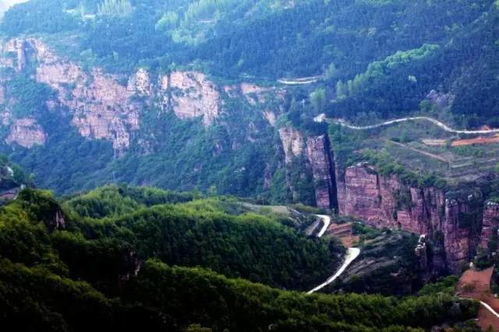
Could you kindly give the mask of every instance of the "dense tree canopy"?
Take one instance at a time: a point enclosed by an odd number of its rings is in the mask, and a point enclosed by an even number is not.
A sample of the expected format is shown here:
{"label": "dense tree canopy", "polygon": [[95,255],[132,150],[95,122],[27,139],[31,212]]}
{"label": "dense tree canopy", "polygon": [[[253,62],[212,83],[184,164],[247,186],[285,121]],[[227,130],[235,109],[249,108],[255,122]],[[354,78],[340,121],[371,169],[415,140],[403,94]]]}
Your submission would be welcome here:
{"label": "dense tree canopy", "polygon": [[[337,245],[304,237],[269,218],[255,215],[229,216],[222,211],[227,198],[221,198],[163,205],[167,202],[188,201],[195,197],[147,188],[107,187],[94,192],[68,199],[62,208],[50,193],[31,189],[23,191],[18,199],[0,208],[0,322],[5,326],[14,326],[27,331],[85,331],[104,328],[110,331],[132,331],[138,328],[148,330],[191,331],[205,327],[215,331],[267,331],[269,327],[279,331],[420,331],[437,324],[462,322],[474,316],[478,307],[474,302],[455,299],[447,290],[441,292],[439,287],[427,288],[422,296],[399,299],[372,295],[307,295],[303,293],[275,289],[241,279],[231,279],[201,267],[179,267],[172,264],[205,266],[233,276],[238,275],[267,283],[300,288],[329,263],[321,259],[334,260],[334,251],[339,252]],[[81,216],[76,211],[89,215],[108,216],[97,219]],[[222,268],[217,264],[219,256],[226,264]],[[91,199],[103,197],[102,204]],[[131,205],[136,212],[128,212]]]}

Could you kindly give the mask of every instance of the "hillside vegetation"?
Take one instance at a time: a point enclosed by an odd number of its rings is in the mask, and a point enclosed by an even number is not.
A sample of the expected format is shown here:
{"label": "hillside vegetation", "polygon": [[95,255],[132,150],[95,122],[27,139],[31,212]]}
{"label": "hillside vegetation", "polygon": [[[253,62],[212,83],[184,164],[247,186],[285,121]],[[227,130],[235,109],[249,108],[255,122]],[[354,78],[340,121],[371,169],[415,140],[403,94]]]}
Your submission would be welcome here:
{"label": "hillside vegetation", "polygon": [[[6,100],[0,107],[11,118],[0,130],[1,151],[36,175],[40,186],[66,194],[115,182],[155,186],[176,190],[215,190],[220,193],[256,197],[265,202],[316,204],[311,164],[301,156],[286,164],[279,128],[295,127],[307,136],[327,133],[327,125],[312,122],[315,115],[322,113],[358,124],[413,114],[429,115],[457,128],[475,128],[483,125],[498,126],[498,65],[497,29],[499,10],[495,1],[407,0],[314,0],[292,1],[179,0],[167,1],[139,0],[33,0],[11,7],[0,24],[0,36],[6,41],[16,38],[35,38],[44,42],[65,63],[70,60],[87,74],[99,69],[111,75],[123,88],[138,69],[146,70],[153,85],[166,73],[192,71],[205,73],[220,94],[218,116],[205,128],[200,118],[178,118],[171,103],[166,106],[159,101],[164,97],[135,95],[129,98],[130,105],[139,107],[138,129],[125,128],[131,146],[117,152],[109,139],[122,131],[110,128],[104,138],[76,125],[81,115],[77,109],[56,106],[61,98],[73,98],[79,103],[93,103],[92,98],[72,95],[75,83],[59,85],[65,91],[57,92],[36,80],[36,65],[41,59],[30,59],[25,69],[18,74],[13,68],[2,68]],[[8,140],[14,120],[34,118],[46,135],[43,143],[25,149]],[[231,85],[242,82],[255,83],[264,88],[276,88],[268,93],[230,95]],[[6,64],[16,56],[14,52],[4,54]],[[103,105],[100,113],[115,111],[116,105],[107,108]],[[286,85],[278,82],[306,82],[302,85]],[[122,115],[115,114],[111,120],[119,122]],[[92,114],[84,114],[84,123]],[[52,113],[47,105],[57,108]],[[83,138],[81,132],[91,133]]]}
{"label": "hillside vegetation", "polygon": [[[22,330],[51,331],[85,331],[104,328],[111,331],[131,331],[136,329],[182,331],[267,331],[269,326],[278,331],[421,331],[435,325],[460,323],[476,315],[477,305],[470,301],[456,299],[451,294],[435,292],[430,295],[397,299],[373,295],[315,295],[275,289],[241,279],[231,279],[214,271],[233,277],[239,276],[264,283],[298,289],[306,287],[324,272],[329,273],[342,250],[334,243],[305,237],[267,217],[253,215],[231,216],[222,212],[226,199],[199,200],[189,194],[179,194],[148,188],[106,187],[84,195],[71,198],[62,205],[48,192],[30,189],[22,191],[18,199],[1,208],[0,243],[0,322],[7,326],[15,326]],[[455,331],[473,331],[472,323],[467,329]]]}
{"label": "hillside vegetation", "polygon": [[499,11],[493,0],[479,1],[424,0],[408,1],[348,0],[256,1],[177,0],[168,2],[147,0],[33,0],[10,9],[0,28],[3,35],[43,34],[64,52],[90,66],[104,66],[112,71],[129,72],[142,65],[156,71],[167,71],[177,67],[197,68],[224,79],[254,78],[274,82],[281,77],[323,76],[328,90],[327,97],[337,101],[327,108],[335,115],[350,116],[354,113],[374,112],[387,116],[416,110],[419,103],[432,89],[452,92],[456,97],[452,110],[470,121],[479,118],[493,124],[499,111],[493,91],[497,90],[497,66],[493,63],[498,54],[496,29]]}

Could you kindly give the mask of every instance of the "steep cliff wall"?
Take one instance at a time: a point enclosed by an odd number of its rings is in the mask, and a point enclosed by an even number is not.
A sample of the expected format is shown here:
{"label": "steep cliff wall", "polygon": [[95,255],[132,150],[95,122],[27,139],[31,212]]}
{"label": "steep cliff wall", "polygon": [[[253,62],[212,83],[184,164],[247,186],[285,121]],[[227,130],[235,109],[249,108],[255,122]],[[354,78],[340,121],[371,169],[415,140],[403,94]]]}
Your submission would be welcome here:
{"label": "steep cliff wall", "polygon": [[480,247],[487,248],[488,242],[495,233],[496,236],[498,231],[499,225],[499,203],[490,201],[485,204],[483,215],[483,221],[480,239]]}
{"label": "steep cliff wall", "polygon": [[[337,207],[336,192],[336,185],[334,169],[334,164],[330,153],[329,140],[327,135],[313,136],[306,137],[303,133],[291,127],[283,127],[279,129],[279,133],[285,156],[285,162],[288,167],[296,167],[292,162],[298,158],[303,157],[300,162],[304,164],[305,170],[311,172],[313,184],[312,185],[315,196],[315,204],[319,207],[328,209]],[[288,183],[292,190],[294,190],[292,181],[288,179]]]}
{"label": "steep cliff wall", "polygon": [[306,142],[307,150],[307,157],[311,166],[314,182],[314,186],[317,206],[323,208],[336,208],[338,204],[336,194],[336,181],[334,171],[334,164],[330,152],[329,141],[326,135],[322,135],[317,137],[308,137]]}
{"label": "steep cliff wall", "polygon": [[46,135],[41,126],[37,123],[35,119],[29,118],[22,118],[14,121],[10,128],[10,132],[5,141],[10,144],[15,143],[21,146],[26,148],[30,148],[36,145],[43,145],[46,139]]}
{"label": "steep cliff wall", "polygon": [[[57,52],[40,39],[27,37],[0,42],[0,143],[6,154],[16,149],[15,160],[36,175],[40,185],[65,193],[114,181],[157,186],[176,190],[206,189],[214,186],[222,193],[244,196],[255,194],[278,201],[290,198],[282,169],[285,162],[280,146],[274,142],[279,116],[284,112],[286,92],[282,87],[261,87],[252,83],[219,83],[202,72],[177,70],[170,72],[140,68],[130,73],[112,74],[88,63],[81,63]],[[71,167],[51,166],[53,159]]]}
{"label": "steep cliff wall", "polygon": [[[86,71],[78,64],[58,55],[39,39],[33,38],[9,40],[1,45],[0,67],[12,68],[18,73],[33,69],[33,74],[27,73],[35,78],[37,82],[46,84],[56,91],[56,100],[51,102],[51,108],[63,107],[71,113],[72,123],[83,137],[91,139],[102,139],[111,141],[116,152],[120,155],[129,149],[135,132],[139,132],[141,128],[141,111],[145,105],[172,112],[180,119],[202,118],[203,126],[208,127],[222,114],[224,102],[223,97],[239,99],[255,107],[268,101],[268,95],[283,96],[283,90],[273,88],[262,88],[252,84],[243,83],[239,85],[219,86],[207,78],[204,73],[192,71],[174,71],[168,74],[158,76],[141,67],[129,77],[108,74],[98,67]],[[271,110],[261,111],[261,117],[266,119],[272,126],[275,122],[275,113]],[[4,90],[0,83],[0,105],[5,101]],[[13,127],[18,133],[11,132],[11,136],[19,136],[19,126]],[[8,139],[8,143],[19,142],[19,139]],[[43,144],[43,140],[39,139],[36,143]],[[24,144],[26,148],[34,144]]]}
{"label": "steep cliff wall", "polygon": [[480,195],[473,192],[457,196],[433,187],[419,188],[406,185],[394,175],[388,176],[380,175],[373,166],[361,163],[342,170],[337,169],[338,202],[340,214],[354,216],[366,221],[370,225],[380,228],[384,227],[407,230],[419,234],[425,234],[428,238],[433,240],[437,252],[441,251],[446,257],[434,257],[434,264],[441,269],[442,261],[450,271],[457,272],[461,266],[469,262],[475,254],[479,245],[485,246],[494,228],[498,226],[499,209],[495,203],[484,203]]}

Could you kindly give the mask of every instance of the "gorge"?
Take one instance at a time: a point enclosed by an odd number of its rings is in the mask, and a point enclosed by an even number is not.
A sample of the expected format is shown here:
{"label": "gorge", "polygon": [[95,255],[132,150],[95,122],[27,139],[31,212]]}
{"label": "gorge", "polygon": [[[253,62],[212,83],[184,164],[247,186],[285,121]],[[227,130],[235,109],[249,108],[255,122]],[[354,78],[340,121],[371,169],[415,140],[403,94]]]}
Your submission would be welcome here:
{"label": "gorge", "polygon": [[[300,190],[313,192],[313,199],[309,202],[321,208],[336,210],[340,215],[356,217],[377,228],[401,229],[425,236],[432,243],[418,249],[425,267],[439,275],[445,271],[457,272],[472,259],[480,248],[486,248],[490,238],[499,225],[499,204],[489,200],[476,188],[456,194],[433,186],[413,186],[405,184],[397,175],[381,175],[374,165],[362,161],[348,167],[337,160],[327,133],[316,135],[307,133],[288,124],[276,124],[287,94],[285,87],[262,87],[250,83],[230,84],[221,86],[209,80],[204,73],[192,71],[177,71],[157,76],[142,68],[124,81],[122,77],[104,73],[99,67],[88,70],[58,55],[39,39],[11,39],[3,43],[0,65],[6,70],[13,71],[0,80],[0,104],[3,104],[2,123],[6,130],[5,143],[29,149],[45,145],[53,129],[44,127],[43,112],[63,112],[84,139],[107,141],[111,143],[115,158],[119,159],[129,151],[138,148],[144,155],[156,153],[154,133],[142,130],[144,119],[143,109],[148,108],[175,114],[181,121],[199,118],[203,127],[209,129],[215,123],[230,126],[228,103],[236,103],[261,118],[245,127],[241,139],[260,144],[269,138],[260,134],[261,130],[278,133],[280,144],[270,146],[280,157],[271,165],[268,161],[261,174],[263,188],[271,188],[279,172],[284,172],[284,186],[289,187],[293,201],[301,201]],[[7,90],[9,82],[23,76],[51,89],[55,95],[46,99],[40,110],[31,110],[27,114],[17,111],[20,99]],[[237,155],[241,143],[230,136],[227,141],[213,141],[213,155],[221,155],[227,148]],[[303,189],[296,189],[304,181],[311,184]],[[293,176],[297,163],[301,171]],[[247,165],[239,165],[244,170]]]}

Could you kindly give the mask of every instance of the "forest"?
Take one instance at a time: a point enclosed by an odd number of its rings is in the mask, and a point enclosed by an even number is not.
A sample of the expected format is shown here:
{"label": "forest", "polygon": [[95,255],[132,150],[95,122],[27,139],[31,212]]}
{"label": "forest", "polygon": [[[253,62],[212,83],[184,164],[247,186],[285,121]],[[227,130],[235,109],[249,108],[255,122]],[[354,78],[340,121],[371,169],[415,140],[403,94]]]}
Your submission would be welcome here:
{"label": "forest", "polygon": [[240,202],[230,197],[200,197],[198,193],[178,193],[149,188],[108,186],[87,193],[58,200],[50,192],[26,188],[17,198],[0,208],[0,303],[2,323],[27,331],[85,331],[104,328],[113,331],[131,331],[137,329],[183,331],[267,331],[269,326],[278,331],[422,331],[434,325],[453,324],[456,331],[476,331],[469,319],[476,315],[477,304],[472,301],[455,298],[447,287],[428,287],[421,295],[396,298],[377,295],[346,294],[336,295],[308,295],[295,290],[306,289],[326,276],[334,267],[332,257],[339,257],[344,249],[334,241],[306,237],[276,217],[237,212]]}
{"label": "forest", "polygon": [[[158,1],[146,0],[33,0],[11,7],[0,22],[0,38],[3,43],[16,38],[35,38],[44,42],[64,63],[71,61],[87,74],[100,69],[125,87],[139,68],[147,71],[153,86],[162,75],[177,71],[200,71],[215,84],[219,96],[220,114],[210,126],[204,127],[200,118],[181,119],[155,95],[148,99],[137,95],[130,97],[129,102],[140,109],[137,130],[126,128],[131,144],[125,151],[116,151],[108,139],[83,137],[75,124],[84,115],[87,119],[92,115],[57,103],[60,98],[73,98],[75,103],[93,103],[92,98],[73,97],[74,84],[61,84],[59,92],[36,80],[40,60],[29,50],[26,68],[18,74],[14,68],[1,67],[5,101],[0,107],[9,117],[0,128],[0,139],[6,142],[18,119],[34,118],[46,134],[44,143],[27,148],[11,143],[0,143],[0,151],[35,175],[40,186],[64,195],[112,183],[155,186],[175,190],[214,190],[218,193],[257,198],[262,202],[316,204],[311,163],[302,155],[287,164],[279,129],[294,127],[306,136],[323,136],[335,128],[312,120],[321,113],[355,123],[364,123],[414,114],[434,117],[456,128],[476,128],[484,125],[497,126],[498,103],[494,91],[498,90],[496,32],[499,15],[497,3],[491,0],[483,1],[418,0],[414,1],[336,0],[273,1],[193,0]],[[229,96],[225,90],[240,83],[252,84],[271,91],[265,103],[256,104],[243,95]],[[402,173],[401,169],[376,152],[362,156],[383,166],[385,172]],[[278,83],[281,78],[296,79],[302,77],[316,77],[313,83],[293,86]],[[444,183],[428,174],[422,179],[403,173],[408,182],[434,183],[443,188]],[[7,62],[15,58],[15,51],[3,55]],[[429,96],[446,101],[437,106]],[[118,134],[115,130],[109,130],[108,138]],[[265,114],[272,114],[270,123]]]}
{"label": "forest", "polygon": [[[432,87],[440,85],[443,90],[451,89],[458,98],[452,111],[472,125],[479,119],[495,123],[498,112],[496,100],[489,92],[498,88],[494,76],[499,68],[493,64],[497,54],[495,29],[498,19],[497,4],[493,1],[453,1],[449,0],[383,1],[309,0],[290,5],[288,1],[178,0],[165,2],[148,0],[33,0],[14,7],[7,12],[0,26],[0,33],[8,37],[26,34],[42,34],[59,46],[59,50],[89,66],[102,66],[114,72],[130,72],[139,67],[147,67],[154,71],[167,71],[177,68],[197,68],[221,78],[236,80],[248,78],[271,82],[283,77],[323,76],[329,99],[337,101],[326,107],[333,116],[371,111],[386,117],[417,110],[419,103]],[[413,57],[425,48],[425,53]],[[77,43],[72,39],[77,34]]]}
{"label": "forest", "polygon": [[[454,128],[499,128],[499,37],[499,0],[27,0],[0,11],[0,324],[21,331],[169,331],[188,332],[271,331],[420,332],[424,331],[479,332],[476,322],[480,303],[457,296],[457,278],[425,274],[420,263],[434,254],[430,242],[427,256],[418,257],[415,250],[420,237],[402,230],[372,229],[354,217],[337,215],[340,180],[346,167],[365,162],[394,184],[393,208],[412,223],[413,191],[442,191],[441,197],[423,197],[422,220],[437,203],[446,232],[446,239],[458,233],[454,250],[481,269],[499,263],[497,227],[493,226],[487,247],[473,252],[477,239],[462,234],[482,230],[484,204],[499,202],[499,170],[494,149],[452,145],[454,141],[469,138],[461,132],[445,135],[429,124],[407,123],[374,131],[348,130],[337,123],[371,124],[406,116],[431,116]],[[345,262],[346,248],[335,236],[314,234],[321,223],[314,214],[331,214],[340,232],[351,232],[352,245],[363,247],[355,272],[314,294],[305,293],[329,278]],[[369,218],[383,196],[356,198]],[[349,189],[355,191],[363,179],[353,179]],[[499,280],[493,281],[493,291],[499,290]]]}

